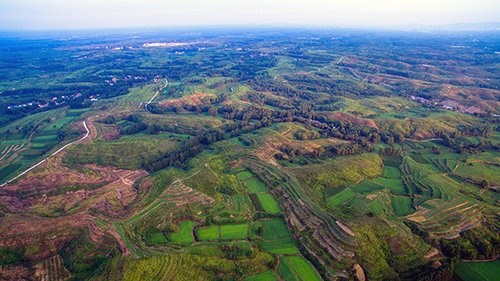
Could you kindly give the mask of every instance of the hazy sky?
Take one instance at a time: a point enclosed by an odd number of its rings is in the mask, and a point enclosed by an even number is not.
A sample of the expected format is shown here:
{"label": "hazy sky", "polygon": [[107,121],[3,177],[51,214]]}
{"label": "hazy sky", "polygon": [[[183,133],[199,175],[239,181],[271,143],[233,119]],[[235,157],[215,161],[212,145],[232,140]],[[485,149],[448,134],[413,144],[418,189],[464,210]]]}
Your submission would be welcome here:
{"label": "hazy sky", "polygon": [[0,29],[72,29],[157,26],[243,24],[282,24],[346,26],[392,26],[414,24],[437,25],[464,22],[500,22],[500,0],[175,0],[14,0],[0,0]]}

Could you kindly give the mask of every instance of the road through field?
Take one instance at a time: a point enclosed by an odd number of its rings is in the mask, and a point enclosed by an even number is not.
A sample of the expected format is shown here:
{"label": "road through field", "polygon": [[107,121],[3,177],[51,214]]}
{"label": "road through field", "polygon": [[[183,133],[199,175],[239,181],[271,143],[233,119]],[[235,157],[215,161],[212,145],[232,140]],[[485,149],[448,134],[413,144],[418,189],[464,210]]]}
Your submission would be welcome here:
{"label": "road through field", "polygon": [[415,142],[423,143],[433,141],[443,141],[443,139],[441,138],[432,138],[421,140],[413,139],[405,138],[405,140]]}
{"label": "road through field", "polygon": [[166,82],[164,86],[161,87],[149,101],[145,103],[145,109],[150,113],[151,113],[148,108],[148,106],[164,88],[168,86],[169,83],[167,79],[165,79]]}
{"label": "road through field", "polygon": [[72,142],[65,145],[59,149],[36,164],[27,169],[15,177],[0,185],[0,187],[2,187],[8,184],[22,176],[33,169],[37,167],[43,163],[49,158],[54,156],[63,150],[67,147],[73,144],[80,142],[84,140],[88,137],[90,132],[87,126],[86,120],[83,120],[83,125],[86,131],[86,133],[83,137],[78,140]]}

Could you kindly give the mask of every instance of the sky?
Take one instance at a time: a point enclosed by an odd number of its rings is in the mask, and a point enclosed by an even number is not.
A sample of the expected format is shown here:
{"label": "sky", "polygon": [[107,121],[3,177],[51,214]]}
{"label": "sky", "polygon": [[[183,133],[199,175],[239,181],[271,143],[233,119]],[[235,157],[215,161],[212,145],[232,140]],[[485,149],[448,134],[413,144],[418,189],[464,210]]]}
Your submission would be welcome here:
{"label": "sky", "polygon": [[18,29],[39,30],[89,29],[104,28],[155,27],[202,25],[311,25],[353,27],[394,27],[406,25],[441,25],[459,23],[500,22],[500,0],[174,0],[6,0],[0,0],[0,30],[14,30]]}

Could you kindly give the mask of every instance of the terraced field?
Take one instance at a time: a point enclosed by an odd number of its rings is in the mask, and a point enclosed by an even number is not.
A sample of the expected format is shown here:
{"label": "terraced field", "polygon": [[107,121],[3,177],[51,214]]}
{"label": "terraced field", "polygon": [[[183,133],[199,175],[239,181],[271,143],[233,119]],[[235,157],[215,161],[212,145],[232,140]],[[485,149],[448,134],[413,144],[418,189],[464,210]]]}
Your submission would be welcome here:
{"label": "terraced field", "polygon": [[36,271],[35,276],[37,276],[38,280],[68,280],[71,276],[70,272],[66,269],[63,263],[61,256],[55,255],[46,260],[39,264],[35,265]]}
{"label": "terraced field", "polygon": [[66,107],[47,111],[31,115],[5,126],[0,129],[0,159],[0,182],[5,181],[23,168],[27,168],[49,151],[53,150],[56,145],[60,142],[58,135],[62,128],[74,121],[74,119],[88,110],[70,110]]}
{"label": "terraced field", "polygon": [[[432,209],[425,209],[417,212],[408,217],[409,219],[417,222],[422,225],[424,229],[439,236],[454,237],[460,232],[475,227],[480,222],[482,207],[476,204],[465,202],[459,204],[453,202],[441,205],[441,208],[436,208],[433,212]],[[427,204],[442,204],[440,201],[431,201]],[[438,212],[437,210],[442,210]]]}
{"label": "terraced field", "polygon": [[[184,30],[97,34],[77,33],[62,40],[33,34],[0,38],[7,45],[0,49],[0,95],[0,185],[40,159],[82,135],[81,119],[88,120],[89,138],[64,150],[0,189],[0,280],[385,280],[452,280],[452,270],[459,260],[488,260],[499,255],[500,205],[499,117],[499,80],[494,70],[498,68],[497,41],[493,31],[453,34],[409,34],[300,29],[218,30],[197,32]],[[458,280],[497,280],[498,259],[491,262],[462,262],[454,269]]]}
{"label": "terraced field", "polygon": [[244,213],[249,212],[252,210],[252,203],[250,199],[247,194],[235,194],[230,197],[231,199],[229,204],[234,209]]}
{"label": "terraced field", "polygon": [[[221,205],[216,204],[214,199],[196,191],[186,186],[180,181],[175,181],[167,188],[163,192],[156,201],[140,212],[132,216],[126,220],[126,224],[119,224],[117,231],[124,240],[130,250],[136,255],[140,256],[145,252],[150,251],[142,245],[143,241],[150,245],[165,245],[165,243],[170,243],[180,245],[189,245],[195,242],[193,234],[200,234],[199,240],[218,240],[218,228],[200,229],[195,228],[201,218],[211,212],[216,212],[220,210]],[[144,226],[151,223],[167,222],[178,225],[178,231],[168,233],[165,237],[161,231],[154,231]],[[197,217],[191,213],[199,213],[201,217]]]}
{"label": "terraced field", "polygon": [[167,255],[156,257],[151,257],[143,259],[126,259],[122,261],[118,261],[111,266],[103,276],[106,276],[106,280],[152,280],[204,280],[206,277],[211,275],[210,273],[205,271],[200,265],[202,257],[190,255],[178,254],[173,255]]}

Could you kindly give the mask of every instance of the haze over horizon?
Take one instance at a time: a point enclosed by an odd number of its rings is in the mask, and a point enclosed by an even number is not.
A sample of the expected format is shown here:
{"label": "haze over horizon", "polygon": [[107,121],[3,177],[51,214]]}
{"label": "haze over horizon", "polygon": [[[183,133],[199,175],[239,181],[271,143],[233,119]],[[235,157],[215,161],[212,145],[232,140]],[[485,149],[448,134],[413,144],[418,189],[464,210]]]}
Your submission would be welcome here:
{"label": "haze over horizon", "polygon": [[338,1],[322,0],[276,0],[271,2],[263,0],[245,1],[215,0],[211,1],[195,0],[176,1],[146,0],[109,0],[104,2],[97,0],[77,0],[73,1],[51,0],[40,1],[34,0],[0,0],[0,30],[60,30],[110,28],[221,25],[312,25],[354,27],[393,27],[412,25],[443,25],[459,23],[476,23],[499,22],[500,2],[493,0],[416,0],[405,1],[385,0],[376,1],[364,0],[342,0]]}

